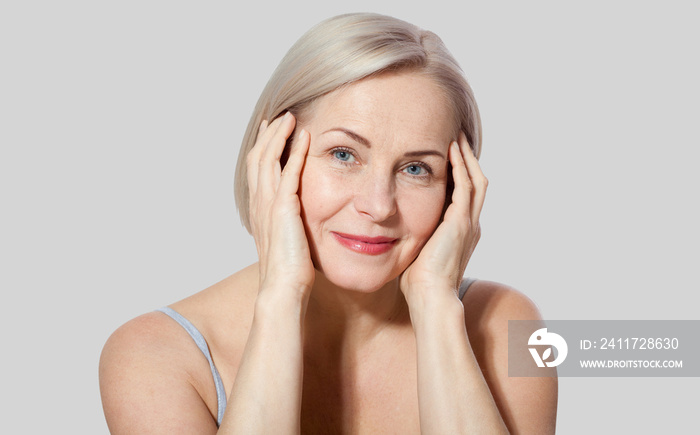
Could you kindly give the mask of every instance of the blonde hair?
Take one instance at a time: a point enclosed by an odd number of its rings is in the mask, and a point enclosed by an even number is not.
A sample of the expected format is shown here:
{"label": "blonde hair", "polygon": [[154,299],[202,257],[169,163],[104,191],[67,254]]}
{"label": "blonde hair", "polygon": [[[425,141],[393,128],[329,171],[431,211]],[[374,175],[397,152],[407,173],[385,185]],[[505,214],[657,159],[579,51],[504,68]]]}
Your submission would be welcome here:
{"label": "blonde hair", "polygon": [[375,74],[408,69],[431,78],[441,87],[451,104],[455,118],[455,137],[460,130],[464,131],[475,155],[479,157],[481,149],[481,122],[478,108],[471,89],[460,67],[438,36],[409,23],[392,17],[370,13],[356,13],[337,16],[319,23],[302,36],[290,49],[275,70],[259,98],[244,135],[235,173],[235,198],[241,221],[250,233],[249,208],[249,195],[247,179],[246,157],[255,144],[258,128],[263,120],[272,120],[287,110],[301,118],[311,103],[320,97],[341,87]]}

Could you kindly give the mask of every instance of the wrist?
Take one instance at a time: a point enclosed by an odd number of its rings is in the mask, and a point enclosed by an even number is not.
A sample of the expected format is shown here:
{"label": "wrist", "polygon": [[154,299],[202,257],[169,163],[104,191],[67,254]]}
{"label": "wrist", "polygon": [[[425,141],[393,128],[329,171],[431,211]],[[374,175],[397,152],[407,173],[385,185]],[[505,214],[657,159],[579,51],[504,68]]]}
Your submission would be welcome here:
{"label": "wrist", "polygon": [[427,288],[419,292],[413,292],[405,296],[411,317],[414,326],[418,326],[422,321],[433,323],[445,321],[449,319],[459,322],[464,323],[464,308],[462,303],[452,289],[446,288]]}
{"label": "wrist", "polygon": [[279,287],[268,287],[260,287],[255,303],[254,312],[255,319],[263,320],[270,319],[274,323],[282,322],[287,319],[297,321],[301,321],[304,317],[309,297],[308,292],[295,291],[294,289]]}

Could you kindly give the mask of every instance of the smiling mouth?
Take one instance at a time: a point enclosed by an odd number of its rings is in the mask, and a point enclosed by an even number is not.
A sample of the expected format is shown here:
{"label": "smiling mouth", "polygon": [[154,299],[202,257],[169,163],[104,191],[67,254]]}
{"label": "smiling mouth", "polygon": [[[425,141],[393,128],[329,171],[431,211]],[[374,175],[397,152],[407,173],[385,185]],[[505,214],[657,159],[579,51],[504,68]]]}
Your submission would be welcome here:
{"label": "smiling mouth", "polygon": [[330,232],[338,242],[345,247],[355,252],[370,255],[380,255],[392,249],[398,239],[380,236],[378,237],[373,237],[358,235],[346,234],[344,233]]}

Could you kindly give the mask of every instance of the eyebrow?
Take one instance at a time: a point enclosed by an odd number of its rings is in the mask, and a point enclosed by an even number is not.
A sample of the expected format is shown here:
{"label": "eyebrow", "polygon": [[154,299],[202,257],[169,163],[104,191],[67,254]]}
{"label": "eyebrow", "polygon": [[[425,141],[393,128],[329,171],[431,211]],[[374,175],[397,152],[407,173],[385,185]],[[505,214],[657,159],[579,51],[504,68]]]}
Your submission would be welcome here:
{"label": "eyebrow", "polygon": [[367,148],[371,148],[370,141],[364,137],[350,130],[340,127],[335,127],[337,128],[332,128],[324,132],[323,134],[334,131],[341,132],[348,136],[353,140],[367,147]]}
{"label": "eyebrow", "polygon": [[[358,143],[362,144],[368,148],[371,148],[371,144],[368,139],[350,130],[340,127],[336,127],[325,131],[321,134],[324,134],[335,131],[343,133],[351,139]],[[433,150],[423,150],[419,151],[414,151],[406,152],[404,155],[408,157],[419,157],[431,155],[437,156],[446,159],[445,155],[439,151]]]}
{"label": "eyebrow", "polygon": [[405,153],[404,155],[408,157],[418,157],[427,156],[431,155],[441,157],[442,159],[446,159],[446,157],[441,152],[433,150],[426,150],[422,151],[413,151]]}

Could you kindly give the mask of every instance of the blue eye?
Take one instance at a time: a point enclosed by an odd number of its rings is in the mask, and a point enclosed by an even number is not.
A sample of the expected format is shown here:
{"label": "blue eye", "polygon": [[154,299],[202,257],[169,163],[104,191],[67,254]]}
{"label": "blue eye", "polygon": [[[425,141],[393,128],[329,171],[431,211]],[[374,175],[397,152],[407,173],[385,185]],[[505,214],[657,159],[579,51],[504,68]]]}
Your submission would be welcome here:
{"label": "blue eye", "polygon": [[425,168],[421,166],[417,165],[411,165],[405,168],[406,172],[414,176],[419,176],[424,175],[423,172],[425,172]]}
{"label": "blue eye", "polygon": [[337,149],[333,151],[333,156],[337,159],[343,162],[352,162],[354,158],[352,154],[349,151],[341,149]]}

